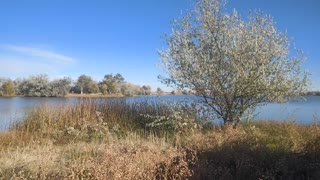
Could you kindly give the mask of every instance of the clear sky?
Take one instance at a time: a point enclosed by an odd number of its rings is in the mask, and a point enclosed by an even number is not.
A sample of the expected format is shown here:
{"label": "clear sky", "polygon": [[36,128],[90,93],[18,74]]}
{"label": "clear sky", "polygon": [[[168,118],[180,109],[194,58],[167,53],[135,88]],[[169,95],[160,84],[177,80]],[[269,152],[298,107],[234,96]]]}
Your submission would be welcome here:
{"label": "clear sky", "polygon": [[[46,73],[52,78],[67,76],[76,79],[79,75],[84,74],[91,76],[98,81],[102,79],[105,74],[114,73],[121,73],[128,82],[142,85],[146,84],[152,86],[153,90],[157,87],[166,87],[158,81],[157,76],[163,72],[157,67],[159,57],[156,51],[165,47],[165,43],[161,37],[166,33],[170,33],[172,20],[180,17],[182,11],[192,8],[192,0],[0,0],[0,77],[9,77],[13,79],[42,73]],[[303,50],[308,59],[303,67],[312,73],[310,90],[320,90],[320,2],[315,0],[229,0],[227,9],[237,9],[245,18],[250,10],[258,9],[273,16],[279,30],[288,32],[288,36],[294,40],[296,47]]]}

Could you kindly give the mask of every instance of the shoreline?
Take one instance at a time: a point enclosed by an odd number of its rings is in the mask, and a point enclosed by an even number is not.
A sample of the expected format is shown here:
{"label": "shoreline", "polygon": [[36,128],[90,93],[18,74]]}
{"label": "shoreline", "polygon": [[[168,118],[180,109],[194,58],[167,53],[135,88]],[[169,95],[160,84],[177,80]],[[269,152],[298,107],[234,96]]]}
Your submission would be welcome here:
{"label": "shoreline", "polygon": [[[65,96],[60,97],[56,96],[25,96],[21,95],[5,96],[0,96],[0,98],[11,98],[18,97],[35,98],[115,98],[130,97],[147,96],[169,96],[167,95],[174,96],[181,96],[185,94],[166,94],[157,95],[159,94],[141,95],[126,96],[121,94],[106,95],[98,94],[76,94],[70,93]],[[192,94],[187,94],[190,95]]]}
{"label": "shoreline", "polygon": [[64,98],[111,98],[122,97],[126,97],[123,95],[116,94],[114,95],[110,95],[94,94],[76,94],[70,93],[63,97]]}

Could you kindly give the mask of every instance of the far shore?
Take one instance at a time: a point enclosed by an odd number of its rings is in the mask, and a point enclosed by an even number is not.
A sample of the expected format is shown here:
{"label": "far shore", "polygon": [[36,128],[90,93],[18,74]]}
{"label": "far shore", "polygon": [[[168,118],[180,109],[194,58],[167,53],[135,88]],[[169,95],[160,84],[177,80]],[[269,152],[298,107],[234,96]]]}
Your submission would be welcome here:
{"label": "far shore", "polygon": [[168,93],[158,94],[154,93],[147,95],[140,95],[126,96],[122,94],[102,95],[104,94],[81,94],[70,93],[64,97],[67,98],[71,98],[78,97],[76,98],[80,97],[79,98],[83,97],[88,98],[112,98],[125,97],[129,97],[146,96],[161,96],[170,95],[174,95],[178,96],[179,95],[184,95],[182,94],[174,94]]}
{"label": "far shore", "polygon": [[65,96],[63,97],[68,98],[76,98],[74,97],[79,98],[83,97],[86,98],[108,98],[121,97],[125,97],[124,95],[120,94],[105,95],[101,94],[80,94],[70,93]]}
{"label": "far shore", "polygon": [[[122,94],[118,94],[104,95],[100,93],[96,94],[85,94],[69,93],[65,96],[62,97],[54,96],[53,97],[49,96],[51,98],[113,98],[128,97],[145,96],[159,96],[172,95],[176,96],[183,95],[194,95],[192,94],[187,94],[179,93],[173,94],[170,92],[165,92],[162,94],[152,93],[148,95],[140,95],[126,96]],[[0,98],[4,98],[21,97],[39,97],[37,96],[31,96],[15,95],[11,95],[9,96],[0,96]],[[320,96],[320,93],[308,93],[304,95],[301,96]],[[40,97],[44,97],[46,96],[42,96]]]}
{"label": "far shore", "polygon": [[[184,95],[182,94],[174,94],[168,93],[158,94],[154,93],[147,95],[139,95],[127,96],[120,94],[102,95],[104,94],[83,94],[69,93],[65,96],[61,97],[54,96],[48,98],[113,98],[128,97],[145,96],[161,96],[170,95],[174,95],[178,96],[179,95]],[[37,96],[30,96],[16,95],[13,95],[9,96],[0,96],[0,98],[4,98],[21,97],[31,97],[29,98],[35,97],[39,97]],[[39,96],[42,97],[46,97],[44,96]]]}

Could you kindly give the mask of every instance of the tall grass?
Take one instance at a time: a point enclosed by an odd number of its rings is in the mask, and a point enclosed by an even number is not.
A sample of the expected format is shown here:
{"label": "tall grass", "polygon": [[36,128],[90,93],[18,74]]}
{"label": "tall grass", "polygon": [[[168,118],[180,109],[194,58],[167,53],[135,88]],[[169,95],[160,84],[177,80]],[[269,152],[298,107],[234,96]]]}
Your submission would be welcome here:
{"label": "tall grass", "polygon": [[[151,134],[151,129],[146,126],[149,120],[140,115],[145,114],[167,115],[171,112],[170,107],[163,104],[152,104],[147,102],[143,102],[128,104],[124,99],[113,99],[103,102],[101,100],[85,99],[74,105],[64,105],[56,107],[45,105],[32,111],[26,115],[25,120],[12,125],[9,132],[3,133],[3,141],[0,142],[1,148],[24,144],[30,141],[48,139],[53,140],[57,143],[68,143],[71,141],[90,141],[90,138],[103,136],[110,131],[118,135],[119,137],[124,136],[129,132],[137,132],[142,133],[146,131]],[[8,137],[9,142],[5,141],[4,137]]]}
{"label": "tall grass", "polygon": [[9,130],[0,134],[0,179],[23,178],[48,178],[58,179],[62,178],[79,179],[85,178],[94,179],[152,179],[156,178],[165,179],[170,177],[176,179],[185,179],[193,174],[188,167],[185,150],[174,147],[168,139],[173,138],[172,132],[167,132],[159,128],[150,128],[145,125],[151,121],[141,115],[145,114],[160,115],[167,115],[172,112],[172,108],[164,104],[154,104],[148,102],[128,103],[121,99],[112,99],[105,102],[99,100],[85,99],[75,105],[45,106],[35,109],[26,116],[25,120],[12,125]]}
{"label": "tall grass", "polygon": [[[143,102],[127,103],[123,98],[103,100],[85,99],[75,105],[49,106],[43,106],[34,110],[25,116],[25,120],[12,125],[8,131],[0,132],[0,179],[294,179],[310,179],[319,177],[320,169],[320,125],[300,125],[290,122],[278,122],[262,121],[251,123],[244,123],[236,129],[232,129],[216,126],[188,126],[184,124],[192,122],[196,123],[197,111],[191,106],[179,106],[165,103]],[[159,123],[156,127],[155,122]]]}

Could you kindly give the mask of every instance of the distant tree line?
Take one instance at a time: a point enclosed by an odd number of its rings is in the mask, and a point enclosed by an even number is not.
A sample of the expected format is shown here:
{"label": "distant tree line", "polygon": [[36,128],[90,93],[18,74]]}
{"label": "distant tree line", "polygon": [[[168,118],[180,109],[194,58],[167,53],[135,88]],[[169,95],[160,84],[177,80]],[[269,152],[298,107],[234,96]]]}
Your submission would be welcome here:
{"label": "distant tree line", "polygon": [[[18,78],[14,80],[7,78],[0,78],[0,96],[9,96],[18,95],[30,97],[65,97],[68,93],[83,94],[91,94],[114,95],[122,95],[126,96],[143,95],[151,95],[151,87],[147,85],[141,86],[126,82],[124,77],[118,73],[116,75],[110,74],[106,74],[102,80],[98,82],[94,80],[90,76],[84,75],[79,76],[77,80],[73,81],[72,79],[68,77],[52,80],[49,79],[48,75],[44,74],[37,75],[24,78]],[[164,93],[159,87],[157,90],[158,95]]]}
{"label": "distant tree line", "polygon": [[320,96],[320,91],[310,91],[306,93],[306,95],[311,96]]}

